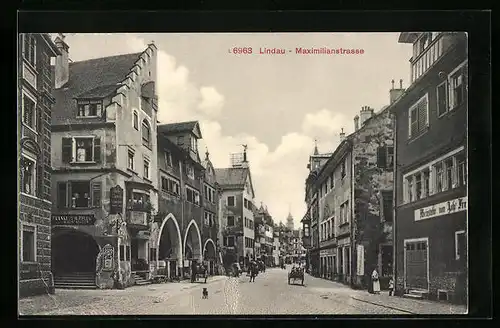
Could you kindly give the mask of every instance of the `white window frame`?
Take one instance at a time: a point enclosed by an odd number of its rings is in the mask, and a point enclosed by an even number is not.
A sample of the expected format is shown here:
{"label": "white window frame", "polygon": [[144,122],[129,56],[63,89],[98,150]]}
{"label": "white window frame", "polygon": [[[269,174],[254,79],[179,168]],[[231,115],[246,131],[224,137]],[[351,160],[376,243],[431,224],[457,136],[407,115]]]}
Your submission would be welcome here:
{"label": "white window frame", "polygon": [[191,190],[194,196],[194,202],[187,201],[197,206],[200,206],[201,202],[200,199],[200,195],[199,191],[194,188],[190,186],[186,185],[186,201],[187,199],[187,191],[188,189]]}
{"label": "white window frame", "polygon": [[[163,174],[161,174],[160,179],[160,190],[176,196],[179,197],[181,192],[180,191],[180,181],[173,177],[169,175]],[[169,180],[172,181],[172,187],[174,190],[169,191],[169,190],[164,191],[162,188],[161,183],[161,178],[165,178],[167,181],[167,185]],[[175,190],[175,185],[177,185],[177,189],[178,191],[176,194]],[[168,184],[167,187],[168,189]]]}
{"label": "white window frame", "polygon": [[458,252],[458,237],[460,234],[464,234],[465,236],[465,230],[459,230],[454,233],[455,237],[455,260],[459,260],[460,258],[460,254]]}
{"label": "white window frame", "polygon": [[[37,236],[38,232],[37,225],[35,224],[23,222],[21,224],[21,239],[20,250],[21,250],[20,254],[20,258],[22,263],[36,263],[37,261]],[[24,227],[26,226],[33,227],[34,229],[34,238],[33,247],[34,257],[34,261],[24,261],[23,255],[24,251],[24,247],[23,243],[24,237]]]}
{"label": "white window frame", "polygon": [[[127,153],[127,168],[135,172],[135,150],[129,147]],[[132,153],[132,167],[130,167],[130,162],[129,164],[130,156]]]}
{"label": "white window frame", "polygon": [[427,265],[427,291],[431,290],[430,289],[430,265],[429,261],[430,257],[430,252],[429,237],[421,237],[423,238],[404,239],[404,245],[403,249],[404,253],[403,274],[404,285],[404,289],[407,289],[406,271],[407,251],[406,246],[408,243],[421,242],[426,242],[427,257],[426,261]]}
{"label": "white window frame", "polygon": [[151,179],[151,162],[149,158],[144,157],[143,160],[143,170],[145,171],[146,164],[147,162],[148,171],[146,175],[146,172],[143,172],[143,177],[149,180]]}
{"label": "white window frame", "polygon": [[190,164],[186,164],[186,174],[188,178],[193,179],[195,178],[194,171],[194,167]]}
{"label": "white window frame", "polygon": [[417,132],[417,135],[413,136],[411,132],[411,113],[413,110],[417,110],[417,124],[419,124],[419,115],[417,107],[425,98],[426,102],[426,122],[425,122],[427,129],[429,126],[429,100],[428,93],[426,93],[420,98],[411,106],[410,107],[408,111],[408,139],[416,138],[416,137],[420,136],[425,133],[425,131],[421,132],[420,131],[420,126],[418,126],[419,128]]}
{"label": "white window frame", "polygon": [[[38,135],[37,129],[38,125],[37,119],[38,115],[37,101],[35,96],[34,96],[29,92],[23,88],[21,91],[21,100],[22,114],[21,118],[22,126],[26,127],[27,128],[37,135]],[[34,103],[34,111],[33,116],[34,114],[34,119],[33,121],[34,127],[30,127],[30,126],[24,123],[24,112],[25,114],[24,97],[26,96],[31,99]]]}
{"label": "white window frame", "polygon": [[[145,117],[142,121],[141,119],[141,141],[142,145],[148,147],[152,147],[153,143],[152,132],[152,125]],[[144,123],[146,123],[147,127],[149,130],[149,139],[146,146],[145,143],[144,145],[145,141],[143,137],[143,133]]]}
{"label": "white window frame", "polygon": [[[453,88],[452,79],[453,75],[459,70],[463,68],[468,62],[467,58],[454,69],[449,73],[447,78],[448,84],[448,111],[454,110],[454,109],[458,107],[459,106],[454,104],[454,96],[452,88]],[[467,81],[465,81],[465,72],[462,72],[463,74],[462,80],[462,84],[467,85]],[[465,90],[464,97],[467,91],[465,87]]]}
{"label": "white window frame", "polygon": [[[135,109],[133,109],[132,120],[132,127],[137,131],[139,131],[140,130],[139,125],[140,119],[138,111]],[[137,118],[137,128],[135,125],[135,118]],[[142,138],[142,133],[141,135],[141,140]]]}
{"label": "white window frame", "polygon": [[[28,153],[24,148],[21,153],[21,157],[24,157],[28,159],[34,163],[33,167],[32,184],[33,182],[32,194],[30,194],[22,192],[24,186],[20,186],[20,193],[27,196],[33,197],[37,197],[37,176],[38,172],[37,167],[37,163],[36,156],[33,154]],[[22,169],[21,166],[20,169]]]}
{"label": "white window frame", "polygon": [[[73,136],[71,137],[72,141],[72,158],[71,162],[72,164],[85,163],[95,163],[95,153],[94,155],[95,142],[96,136],[86,135],[82,135],[78,136]],[[77,154],[76,139],[92,139],[92,160],[90,161],[77,161]]]}
{"label": "white window frame", "polygon": [[410,171],[403,175],[403,179],[409,176],[419,172],[426,168],[430,168],[431,167],[437,163],[442,161],[450,157],[459,153],[465,149],[464,145],[459,147],[423,165],[411,171]]}
{"label": "white window frame", "polygon": [[[436,102],[437,106],[436,107],[436,111],[438,118],[441,117],[442,117],[447,114],[450,110],[449,106],[449,94],[448,96],[449,91],[448,80],[446,80],[442,82],[436,87]],[[438,89],[444,84],[445,86],[445,111],[441,114],[439,114],[439,102],[440,102]]]}
{"label": "white window frame", "polygon": [[[101,104],[100,115],[88,115],[89,116],[83,115],[79,115],[80,113],[80,108],[78,108],[82,105],[90,105],[92,101],[88,100],[83,100],[83,99],[80,101],[84,101],[88,103],[81,104],[78,100],[77,103],[77,113],[76,117],[79,118],[83,119],[92,118],[97,118],[102,117],[104,110],[104,104],[102,100],[101,99],[100,103],[92,103],[95,104]],[[96,114],[97,114],[97,108],[96,110]]]}
{"label": "white window frame", "polygon": [[[23,33],[22,44],[22,56],[25,62],[29,65],[34,69],[36,70],[37,66],[37,46],[38,48],[37,40],[34,33]],[[27,49],[25,49],[25,38],[29,35],[33,38],[34,44],[34,54],[33,63],[30,63],[27,57],[25,56]]]}

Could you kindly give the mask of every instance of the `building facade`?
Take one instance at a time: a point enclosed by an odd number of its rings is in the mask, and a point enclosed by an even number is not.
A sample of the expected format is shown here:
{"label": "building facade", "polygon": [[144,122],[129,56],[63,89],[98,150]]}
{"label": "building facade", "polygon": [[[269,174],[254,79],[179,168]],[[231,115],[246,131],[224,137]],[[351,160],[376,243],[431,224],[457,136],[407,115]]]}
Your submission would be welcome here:
{"label": "building facade", "polygon": [[54,98],[52,94],[54,81],[51,72],[51,58],[59,56],[59,50],[53,42],[48,34],[20,34],[18,40],[18,127],[19,195],[18,203],[19,208],[18,225],[19,251],[19,285],[20,297],[24,296],[48,292],[53,292],[53,277],[51,273],[51,166],[51,134],[50,123]]}
{"label": "building facade", "polygon": [[55,80],[54,96],[56,100],[52,117],[52,165],[53,169],[51,194],[52,204],[52,270],[55,276],[56,286],[71,286],[75,284],[73,276],[86,277],[88,281],[78,280],[89,287],[110,288],[132,285],[140,275],[145,279],[149,278],[153,269],[154,260],[150,256],[154,243],[150,243],[151,225],[158,209],[157,152],[157,102],[156,89],[157,81],[156,46],[150,43],[143,52],[74,62],[70,62],[68,45],[60,35],[55,42],[61,54],[56,59],[53,69]]}
{"label": "building facade", "polygon": [[412,293],[433,298],[452,299],[465,303],[467,298],[467,109],[468,74],[467,67],[467,37],[465,33],[401,33],[399,42],[412,44],[414,51],[411,60],[412,83],[401,98],[395,103],[392,109],[396,116],[395,179],[395,265],[396,287],[399,293]]}
{"label": "building facade", "polygon": [[216,180],[222,192],[223,213],[221,218],[223,263],[226,268],[233,263],[238,262],[245,268],[250,260],[255,258],[254,252],[255,238],[254,211],[254,199],[255,195],[250,172],[245,152],[241,158],[241,160],[233,161],[231,168],[215,168]]}
{"label": "building facade", "polygon": [[256,258],[262,260],[266,265],[271,267],[275,265],[274,252],[275,254],[274,245],[274,222],[266,207],[261,204],[260,208],[254,212],[255,240],[255,254]]}
{"label": "building facade", "polygon": [[205,260],[210,274],[214,274],[217,261],[217,238],[218,222],[217,218],[219,195],[215,181],[215,173],[207,150],[204,160],[199,159],[198,140],[203,137],[198,122],[192,121],[158,125],[158,169],[160,189],[159,206],[159,212],[155,219],[157,223],[153,232],[159,250],[153,257],[158,256],[158,268],[169,278],[186,276],[190,274],[192,261],[200,263]]}

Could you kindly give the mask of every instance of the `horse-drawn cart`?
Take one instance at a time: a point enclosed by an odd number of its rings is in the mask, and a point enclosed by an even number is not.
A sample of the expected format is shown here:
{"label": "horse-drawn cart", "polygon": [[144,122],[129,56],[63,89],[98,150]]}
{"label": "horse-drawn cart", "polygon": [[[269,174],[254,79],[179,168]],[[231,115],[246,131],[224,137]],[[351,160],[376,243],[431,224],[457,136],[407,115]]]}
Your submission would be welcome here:
{"label": "horse-drawn cart", "polygon": [[195,270],[194,281],[192,282],[196,282],[200,279],[205,281],[202,282],[205,283],[207,282],[208,275],[208,271],[206,267],[205,266],[197,265]]}
{"label": "horse-drawn cart", "polygon": [[290,285],[293,279],[294,285],[296,281],[299,280],[301,281],[301,285],[304,285],[304,270],[301,268],[292,268],[292,269],[288,274],[288,284]]}

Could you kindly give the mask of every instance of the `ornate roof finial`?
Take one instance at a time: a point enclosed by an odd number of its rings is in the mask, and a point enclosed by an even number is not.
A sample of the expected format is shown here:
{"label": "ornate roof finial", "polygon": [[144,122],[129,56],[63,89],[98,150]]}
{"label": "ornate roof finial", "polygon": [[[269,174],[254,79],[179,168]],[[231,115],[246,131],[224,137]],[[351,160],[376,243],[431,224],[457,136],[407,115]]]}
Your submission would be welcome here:
{"label": "ornate roof finial", "polygon": [[315,145],[314,150],[314,155],[318,155],[319,153],[317,145],[317,140],[315,137],[314,141]]}
{"label": "ornate roof finial", "polygon": [[207,160],[209,160],[209,152],[207,147],[206,149],[206,153],[205,151],[206,159]]}

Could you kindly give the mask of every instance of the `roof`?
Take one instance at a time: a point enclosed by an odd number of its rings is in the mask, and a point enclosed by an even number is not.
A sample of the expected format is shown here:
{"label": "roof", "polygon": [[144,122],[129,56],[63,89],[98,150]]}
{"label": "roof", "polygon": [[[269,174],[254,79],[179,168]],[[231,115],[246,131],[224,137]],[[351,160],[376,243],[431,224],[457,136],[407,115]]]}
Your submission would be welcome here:
{"label": "roof", "polygon": [[421,33],[422,32],[402,32],[399,37],[398,40],[399,43],[413,43],[418,37]]}
{"label": "roof", "polygon": [[[56,102],[53,108],[52,121],[53,124],[60,124],[67,123],[66,120],[75,116],[70,113],[76,113],[77,104],[74,98],[78,96],[101,98],[112,94],[120,87],[120,83],[124,80],[143,52],[106,57],[69,63],[69,81],[61,88],[53,91]],[[54,65],[52,68],[54,74]]]}
{"label": "roof", "polygon": [[216,168],[215,170],[216,180],[220,186],[224,187],[225,186],[240,187],[243,189],[249,172],[249,168]]}
{"label": "roof", "polygon": [[188,122],[183,122],[166,124],[158,125],[158,132],[162,133],[173,134],[185,132],[190,132],[194,133],[197,137],[201,139],[202,138],[200,128],[199,130],[199,125],[198,121],[186,121]]}

